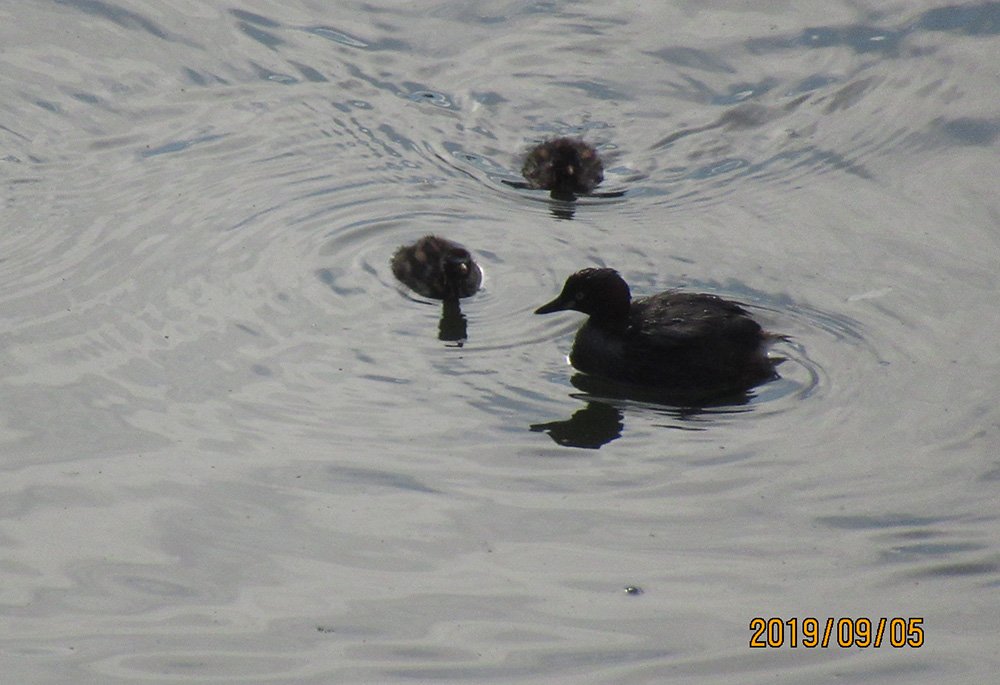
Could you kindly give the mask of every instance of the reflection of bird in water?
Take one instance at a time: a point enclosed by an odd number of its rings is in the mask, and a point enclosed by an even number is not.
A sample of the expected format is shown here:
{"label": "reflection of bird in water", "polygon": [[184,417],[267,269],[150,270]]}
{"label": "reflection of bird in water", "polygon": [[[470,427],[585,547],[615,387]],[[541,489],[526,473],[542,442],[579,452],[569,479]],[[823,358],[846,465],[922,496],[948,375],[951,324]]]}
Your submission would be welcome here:
{"label": "reflection of bird in water", "polygon": [[461,311],[459,301],[453,298],[444,300],[439,325],[438,339],[447,342],[454,342],[456,347],[462,347],[467,337],[467,319]]}
{"label": "reflection of bird in water", "polygon": [[562,446],[592,449],[598,449],[604,445],[620,437],[623,428],[622,413],[612,405],[601,402],[588,402],[585,408],[576,411],[569,420],[530,425],[531,432],[546,432],[553,441]]}
{"label": "reflection of bird in water", "polygon": [[713,295],[669,291],[632,301],[628,285],[614,269],[590,268],[571,274],[558,298],[536,310],[537,315],[574,309],[590,316],[577,333],[570,356],[571,364],[580,371],[620,382],[661,389],[692,398],[707,398],[736,393],[777,377],[774,367],[776,362],[767,356],[768,344],[783,337],[764,331],[742,306]]}
{"label": "reflection of bird in water", "polygon": [[571,199],[579,194],[590,194],[603,180],[603,164],[595,148],[579,139],[563,137],[545,141],[529,151],[522,167],[522,173],[530,188],[550,190],[554,198]]}
{"label": "reflection of bird in water", "polygon": [[482,282],[482,270],[463,246],[438,236],[428,235],[410,245],[400,247],[391,259],[392,270],[397,279],[417,293],[426,297],[445,300],[469,297],[478,290]]}

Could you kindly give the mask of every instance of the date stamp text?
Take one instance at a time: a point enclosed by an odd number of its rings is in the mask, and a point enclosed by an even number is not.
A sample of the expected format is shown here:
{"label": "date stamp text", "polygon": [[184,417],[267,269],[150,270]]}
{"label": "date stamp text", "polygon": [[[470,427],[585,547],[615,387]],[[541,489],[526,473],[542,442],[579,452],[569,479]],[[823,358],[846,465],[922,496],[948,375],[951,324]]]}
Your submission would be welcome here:
{"label": "date stamp text", "polygon": [[783,619],[779,617],[755,617],[750,620],[749,629],[752,633],[749,643],[749,648],[826,648],[833,647],[848,648],[852,647],[863,648],[889,646],[895,648],[921,648],[924,643],[923,617],[869,618],[865,617],[851,618],[847,617],[819,619],[812,617]]}

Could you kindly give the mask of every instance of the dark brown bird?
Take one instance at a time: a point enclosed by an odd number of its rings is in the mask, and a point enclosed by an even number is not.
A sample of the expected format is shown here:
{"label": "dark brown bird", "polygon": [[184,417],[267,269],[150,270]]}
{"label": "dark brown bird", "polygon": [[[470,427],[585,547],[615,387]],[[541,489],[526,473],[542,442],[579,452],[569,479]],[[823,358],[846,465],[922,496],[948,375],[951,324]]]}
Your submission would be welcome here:
{"label": "dark brown bird", "polygon": [[455,300],[473,295],[479,288],[482,282],[482,271],[467,249],[461,245],[438,236],[428,235],[418,240],[412,245],[402,246],[396,251],[391,261],[392,271],[397,279],[417,293],[429,298],[445,300]]}
{"label": "dark brown bird", "polygon": [[603,164],[595,148],[579,139],[563,137],[545,141],[529,151],[522,167],[522,173],[531,188],[550,190],[553,197],[561,197],[571,199],[577,194],[583,195],[592,193],[595,187],[603,181]]}
{"label": "dark brown bird", "polygon": [[702,395],[723,394],[747,389],[776,377],[775,362],[766,355],[769,343],[783,337],[764,331],[740,304],[713,295],[669,291],[632,301],[629,286],[615,270],[608,268],[588,268],[571,275],[557,299],[537,309],[536,315],[574,309],[590,316],[578,331],[570,355],[571,364],[582,372],[628,383]]}

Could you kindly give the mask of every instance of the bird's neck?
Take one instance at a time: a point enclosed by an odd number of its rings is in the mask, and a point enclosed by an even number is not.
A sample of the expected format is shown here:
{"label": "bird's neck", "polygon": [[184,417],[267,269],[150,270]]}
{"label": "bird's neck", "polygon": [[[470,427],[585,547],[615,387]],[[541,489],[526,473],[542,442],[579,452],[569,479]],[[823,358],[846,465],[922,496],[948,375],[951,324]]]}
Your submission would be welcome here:
{"label": "bird's neck", "polygon": [[630,306],[626,304],[624,308],[620,305],[613,307],[607,307],[597,311],[592,312],[589,320],[592,325],[603,330],[611,332],[622,332],[628,328],[630,317]]}

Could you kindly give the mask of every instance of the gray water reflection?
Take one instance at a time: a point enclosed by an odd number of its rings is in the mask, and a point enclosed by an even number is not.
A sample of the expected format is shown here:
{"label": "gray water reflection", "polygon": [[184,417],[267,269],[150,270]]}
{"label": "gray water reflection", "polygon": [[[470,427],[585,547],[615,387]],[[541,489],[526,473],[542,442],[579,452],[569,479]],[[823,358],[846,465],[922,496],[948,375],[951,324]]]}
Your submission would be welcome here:
{"label": "gray water reflection", "polygon": [[[395,682],[417,678],[522,682],[991,682],[995,677],[998,565],[996,298],[997,280],[997,3],[706,5],[359,3],[150,4],[70,0],[10,5],[0,28],[0,182],[5,190],[0,238],[0,541],[0,670],[10,682]],[[694,412],[578,389],[564,360],[578,321],[543,321],[529,313],[577,268],[615,265],[641,295],[677,286],[745,299],[771,328],[790,335],[780,379],[760,387],[743,402]],[[924,616],[928,639],[922,649],[749,650],[750,618]],[[489,279],[456,313],[401,296],[387,264],[394,247],[437,231],[474,248]],[[605,153],[607,196],[565,203],[517,187],[521,157],[532,142],[566,132],[585,136]]]}

